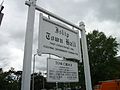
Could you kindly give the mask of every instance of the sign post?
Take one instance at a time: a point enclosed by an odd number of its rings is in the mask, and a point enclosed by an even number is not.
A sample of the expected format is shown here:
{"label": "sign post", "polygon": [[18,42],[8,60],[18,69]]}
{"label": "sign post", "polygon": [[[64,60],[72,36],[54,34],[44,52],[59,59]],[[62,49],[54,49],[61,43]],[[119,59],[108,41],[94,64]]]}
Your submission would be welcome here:
{"label": "sign post", "polygon": [[26,29],[25,42],[24,52],[23,67],[22,79],[21,90],[30,90],[30,86],[31,72],[31,65],[32,55],[32,51],[33,37],[34,22],[35,12],[35,8],[36,0],[31,0],[29,1],[30,3],[28,11],[28,17]]}
{"label": "sign post", "polygon": [[[81,31],[82,48],[84,64],[85,79],[86,83],[86,90],[92,90],[91,83],[90,69],[89,65],[89,61],[87,47],[85,32],[85,26],[83,22],[80,23],[80,27],[77,26],[54,14],[36,5],[36,0],[28,0],[30,1],[26,1],[26,5],[30,6],[29,7],[28,13],[28,17],[26,33],[25,41],[24,58],[23,65],[22,82],[22,89],[20,90],[30,90],[30,79],[31,67],[32,51],[33,35],[34,21],[35,13],[35,9],[48,15],[56,19]],[[79,52],[80,48],[78,47],[77,49],[77,45],[79,46],[80,44],[78,39],[76,43],[76,36],[79,36],[78,33],[75,37],[72,32],[75,32],[73,31],[71,32],[62,25],[56,23],[44,18],[45,22],[43,23],[47,23],[51,29],[55,30],[54,33],[46,31],[43,35],[44,35],[44,39],[46,38],[50,45],[53,45],[53,47],[45,45],[45,44],[43,45],[44,49],[39,49],[42,50],[39,54],[46,53],[49,47],[49,50],[52,50],[48,52],[48,53],[52,51],[54,53],[51,53],[59,56],[59,55],[66,58],[66,57],[68,58],[72,56],[73,58],[77,59],[81,57],[81,52]],[[59,53],[55,52],[57,51],[61,52]],[[58,32],[55,34],[56,30]],[[67,38],[67,33],[69,34]],[[75,39],[72,39],[72,35],[73,37]],[[51,22],[52,24],[48,23]],[[45,28],[47,27],[42,26]],[[38,42],[39,44],[40,45],[40,42]],[[49,35],[52,34],[52,36]],[[66,51],[67,53],[67,54],[65,53]],[[46,30],[48,29],[43,29]],[[39,40],[41,39],[40,37]],[[41,48],[40,46],[38,47]],[[66,54],[67,56],[64,55]],[[41,43],[43,43],[42,41]],[[49,22],[46,22],[47,21]],[[55,25],[52,25],[53,24]],[[53,27],[55,28],[52,28]],[[73,41],[70,41],[71,40]],[[67,45],[69,46],[66,46]],[[64,50],[65,49],[67,50]]]}
{"label": "sign post", "polygon": [[85,75],[85,76],[86,90],[92,90],[91,81],[90,69],[89,62],[88,54],[87,45],[85,31],[85,27],[84,22],[80,22],[80,25],[79,25],[82,30],[81,33],[82,49],[83,55],[84,71]]}

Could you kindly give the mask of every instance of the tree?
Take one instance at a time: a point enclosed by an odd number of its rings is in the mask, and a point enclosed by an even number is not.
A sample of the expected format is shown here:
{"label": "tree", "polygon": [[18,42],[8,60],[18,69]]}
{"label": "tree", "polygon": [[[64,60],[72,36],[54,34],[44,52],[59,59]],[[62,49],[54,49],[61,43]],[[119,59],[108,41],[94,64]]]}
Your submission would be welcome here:
{"label": "tree", "polygon": [[20,90],[20,80],[22,71],[21,73],[21,71],[17,71],[17,72],[13,70],[15,69],[11,68],[8,72],[3,72],[2,68],[1,67],[0,80],[0,90]]}
{"label": "tree", "polygon": [[100,32],[96,30],[95,29],[92,33],[88,33],[87,38],[88,51],[89,55],[90,64],[91,70],[91,74],[93,85],[94,85],[99,81],[114,79],[120,78],[120,72],[119,74],[120,68],[120,64],[119,60],[118,62],[116,56],[117,55],[118,47],[119,44],[118,43],[116,40],[116,38],[114,38],[111,36],[107,37],[103,32]]}
{"label": "tree", "polygon": [[[54,83],[50,83],[46,81],[46,77],[43,76],[41,72],[37,73],[34,73],[34,83],[35,87],[34,85],[34,90],[40,90],[44,88],[48,90],[49,89],[50,89],[54,88],[56,84]],[[32,90],[32,83],[31,84],[31,90]],[[33,74],[30,76],[33,77]],[[32,78],[33,79],[32,77],[31,82],[32,82]]]}

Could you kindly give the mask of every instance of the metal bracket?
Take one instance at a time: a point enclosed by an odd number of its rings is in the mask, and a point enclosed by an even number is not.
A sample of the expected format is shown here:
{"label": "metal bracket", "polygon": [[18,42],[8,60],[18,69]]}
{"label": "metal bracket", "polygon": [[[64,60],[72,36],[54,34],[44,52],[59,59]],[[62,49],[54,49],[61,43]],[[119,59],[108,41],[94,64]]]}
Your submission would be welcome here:
{"label": "metal bracket", "polygon": [[37,52],[38,56],[42,56],[40,55],[42,54],[39,49],[37,49]]}
{"label": "metal bracket", "polygon": [[36,6],[36,1],[38,0],[35,0],[35,2],[33,1],[25,1],[25,4],[29,6]]}

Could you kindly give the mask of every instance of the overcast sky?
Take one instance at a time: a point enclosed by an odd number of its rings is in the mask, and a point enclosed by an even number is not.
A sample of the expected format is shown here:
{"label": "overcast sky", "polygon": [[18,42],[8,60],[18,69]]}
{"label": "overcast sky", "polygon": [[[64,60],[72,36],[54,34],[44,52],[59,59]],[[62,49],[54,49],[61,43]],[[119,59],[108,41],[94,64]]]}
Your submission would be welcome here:
{"label": "overcast sky", "polygon": [[[37,0],[37,5],[38,5],[54,13],[59,16],[64,18],[69,21],[77,25],[80,21],[84,21],[86,26],[86,31],[89,32],[94,30],[95,29],[96,29],[103,32],[108,36],[113,35],[111,36],[116,37],[117,40],[120,44],[120,0]],[[27,17],[28,10],[28,6],[25,5],[25,0],[4,0],[4,4],[3,2],[4,7],[5,7],[3,11],[4,15],[3,22],[2,20],[2,24],[0,27],[0,68],[2,68],[5,70],[11,69],[9,68],[14,66],[15,70],[22,70],[22,66],[24,49],[24,43],[26,27]],[[37,60],[36,67],[37,70],[44,70],[46,66],[46,55],[41,56],[43,57],[36,57]],[[34,43],[33,54],[34,54],[37,48],[37,36],[38,28],[39,12],[36,12],[35,24]],[[0,0],[1,3],[3,1],[1,0]],[[120,55],[120,53],[117,54]]]}

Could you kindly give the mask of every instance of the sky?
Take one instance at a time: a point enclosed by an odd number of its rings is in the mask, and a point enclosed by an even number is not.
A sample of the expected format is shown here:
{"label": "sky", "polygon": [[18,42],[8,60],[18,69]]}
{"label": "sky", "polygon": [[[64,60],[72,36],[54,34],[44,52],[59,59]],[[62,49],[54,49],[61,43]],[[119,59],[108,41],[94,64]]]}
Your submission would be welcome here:
{"label": "sky", "polygon": [[[37,0],[37,5],[46,9],[53,13],[77,25],[79,25],[80,20],[81,21],[84,21],[86,28],[86,33],[91,32],[96,29],[105,33],[105,35],[109,36],[111,35],[114,37],[116,37],[116,39],[120,44],[120,0]],[[11,68],[9,67],[14,67],[16,71],[17,70],[22,70],[23,62],[24,47],[25,39],[26,26],[28,11],[28,7],[29,6],[25,5],[25,0],[4,0],[3,6],[4,4],[4,10],[2,11],[4,14],[4,15],[1,26],[0,27],[0,68],[3,68],[4,70],[8,70]],[[36,11],[35,14],[34,36],[33,45],[33,56],[36,52],[37,48],[37,41],[38,35],[37,37],[39,24],[38,22],[39,20],[39,13],[41,12]],[[47,69],[46,68],[46,58],[49,56],[47,55],[42,55],[41,57],[37,56],[36,57],[36,71],[43,70]],[[1,3],[3,1],[1,0],[0,0]],[[120,51],[120,47],[119,46],[119,51]],[[117,54],[120,55],[120,52]]]}

